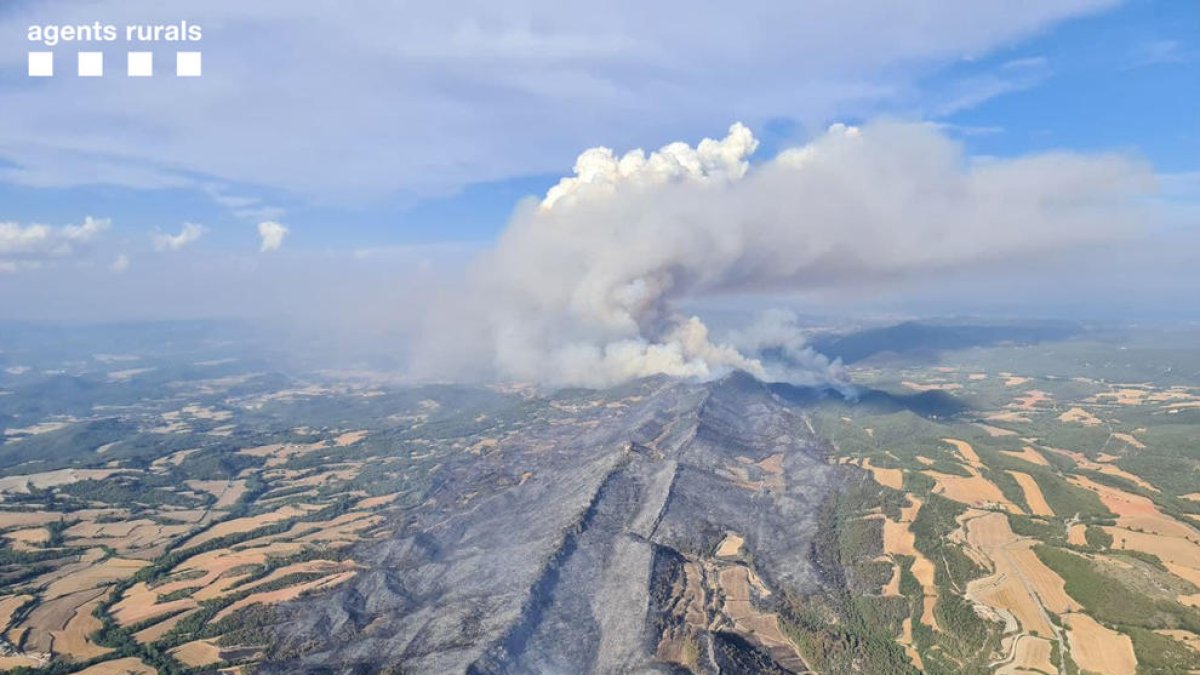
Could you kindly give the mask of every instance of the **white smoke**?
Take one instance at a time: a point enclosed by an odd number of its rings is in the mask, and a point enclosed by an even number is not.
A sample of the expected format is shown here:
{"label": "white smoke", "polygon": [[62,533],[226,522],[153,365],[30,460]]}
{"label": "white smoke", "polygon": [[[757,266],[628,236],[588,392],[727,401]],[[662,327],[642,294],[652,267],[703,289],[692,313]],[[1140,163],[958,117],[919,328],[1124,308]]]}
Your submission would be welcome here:
{"label": "white smoke", "polygon": [[[581,153],[572,176],[561,180],[540,202],[524,201],[471,280],[471,300],[455,299],[418,361],[431,372],[444,372],[452,364],[468,370],[484,365],[495,377],[560,385],[606,386],[653,373],[706,379],[740,368],[762,379],[841,386],[845,378],[839,366],[806,349],[793,320],[777,315],[726,344],[714,343],[701,319],[680,314],[677,301],[720,293],[809,291],[885,284],[983,265],[993,265],[1109,239],[1138,225],[1138,199],[1150,188],[1149,174],[1142,166],[1118,156],[1056,153],[1011,159],[969,160],[956,143],[926,124],[877,123],[861,129],[837,125],[811,143],[754,166],[748,160],[758,144],[746,127],[735,123],[724,140],[705,139],[695,147],[676,142],[648,155],[639,149],[618,157],[606,147]],[[467,348],[458,337],[478,335],[480,343]],[[772,363],[759,357],[765,351],[785,358]],[[488,364],[471,363],[471,355],[487,354]]]}

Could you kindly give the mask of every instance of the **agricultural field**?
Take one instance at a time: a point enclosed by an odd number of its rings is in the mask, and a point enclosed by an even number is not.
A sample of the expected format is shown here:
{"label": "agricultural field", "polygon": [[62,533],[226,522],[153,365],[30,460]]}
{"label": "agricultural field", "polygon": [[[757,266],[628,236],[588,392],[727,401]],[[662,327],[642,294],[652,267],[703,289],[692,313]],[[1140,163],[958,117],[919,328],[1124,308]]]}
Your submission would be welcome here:
{"label": "agricultural field", "polygon": [[851,364],[854,380],[871,391],[860,404],[830,400],[811,417],[819,434],[830,441],[832,460],[865,468],[863,491],[830,520],[836,529],[858,528],[857,522],[881,522],[879,551],[857,538],[841,555],[852,570],[883,583],[863,590],[862,611],[877,628],[893,635],[915,666],[928,672],[1071,673],[1121,673],[1200,672],[1200,434],[1200,397],[1194,351],[1067,341],[954,350],[920,364],[895,358]]}
{"label": "agricultural field", "polygon": [[[471,457],[463,441],[446,440],[480,425],[479,418],[520,406],[521,397],[440,387],[384,393],[376,380],[331,375],[300,382],[253,369],[255,365],[199,356],[185,366],[176,355],[133,373],[127,366],[144,360],[134,356],[73,361],[40,376],[23,369],[5,374],[0,400],[0,539],[0,672],[105,673],[212,671],[240,672],[263,657],[262,615],[275,605],[335,589],[363,572],[352,553],[353,546],[378,539],[399,526],[398,514],[425,501],[445,453]],[[124,368],[116,378],[106,368]]]}

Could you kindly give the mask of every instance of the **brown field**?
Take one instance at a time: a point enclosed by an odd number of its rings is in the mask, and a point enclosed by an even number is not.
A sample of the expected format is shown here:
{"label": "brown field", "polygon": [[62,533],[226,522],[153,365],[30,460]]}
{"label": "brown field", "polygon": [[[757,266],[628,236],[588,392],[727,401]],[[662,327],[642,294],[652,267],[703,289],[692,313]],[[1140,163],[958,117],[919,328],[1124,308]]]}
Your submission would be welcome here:
{"label": "brown field", "polygon": [[9,428],[4,431],[4,437],[39,435],[62,429],[69,425],[70,421],[49,421],[20,428]]}
{"label": "brown field", "polygon": [[156,675],[157,671],[136,657],[125,658],[107,661],[94,665],[78,672],[77,675]]}
{"label": "brown field", "polygon": [[1065,583],[1060,576],[1040,560],[1031,548],[1021,548],[1010,551],[1011,559],[1018,567],[1025,581],[1031,586],[1044,607],[1051,612],[1059,614],[1080,609],[1080,605],[1065,592]]}
{"label": "brown field", "polygon": [[194,547],[215,539],[234,534],[240,534],[253,531],[268,525],[304,515],[307,511],[288,504],[276,511],[251,517],[238,518],[221,522],[193,537],[187,540],[181,547]]}
{"label": "brown field", "polygon": [[716,557],[733,557],[740,554],[744,542],[744,538],[734,533],[728,533],[720,543],[716,551]]}
{"label": "brown field", "polygon": [[1085,534],[1087,525],[1080,523],[1074,523],[1069,527],[1067,535],[1067,540],[1070,545],[1083,547],[1087,545]]}
{"label": "brown field", "polygon": [[1054,673],[1059,671],[1051,662],[1052,642],[1047,639],[1023,634],[1015,637],[1012,647],[1012,660],[996,670],[997,675],[1018,675],[1022,673]]}
{"label": "brown field", "polygon": [[177,614],[140,631],[133,636],[141,644],[148,644],[161,638],[168,632],[178,623],[188,616],[192,614],[195,610],[188,610]]}
{"label": "brown field", "polygon": [[0,634],[7,629],[14,613],[34,596],[28,595],[9,595],[0,597]]}
{"label": "brown field", "polygon": [[722,568],[717,575],[718,584],[724,596],[723,609],[725,614],[733,623],[737,631],[760,645],[783,663],[793,666],[799,671],[808,671],[806,665],[796,652],[795,646],[781,629],[777,614],[763,612],[755,607],[751,599],[753,588],[760,595],[768,593],[751,569],[741,565]]}
{"label": "brown field", "polygon": [[219,662],[221,658],[221,650],[213,640],[196,640],[184,644],[171,650],[171,655],[186,665],[194,667],[204,666]]}
{"label": "brown field", "polygon": [[1068,479],[1076,485],[1096,492],[1104,506],[1117,516],[1117,525],[1122,528],[1140,530],[1169,537],[1188,538],[1200,538],[1200,532],[1195,527],[1174,519],[1164,513],[1148,498],[1101,484],[1081,476],[1072,476]]}
{"label": "brown field", "polygon": [[154,558],[170,539],[190,531],[193,526],[188,524],[165,525],[143,518],[115,523],[97,523],[90,521],[84,521],[68,528],[65,533],[69,540],[69,544],[76,546],[110,546],[126,556],[134,556],[134,551],[141,551],[135,555],[139,558]]}
{"label": "brown field", "polygon": [[1000,422],[1019,423],[1026,424],[1031,422],[1030,418],[1019,412],[1009,411],[1000,412],[987,414],[984,419],[990,421]]}
{"label": "brown field", "polygon": [[217,502],[211,508],[216,509],[228,509],[236,503],[246,491],[245,480],[233,480],[229,481],[213,480],[208,481],[200,480],[190,480],[185,482],[191,489],[202,492],[208,492],[217,498]]}
{"label": "brown field", "polygon": [[328,589],[347,581],[358,573],[352,570],[324,577],[286,588],[266,592],[254,593],[231,604],[223,609],[214,616],[212,621],[217,622],[230,615],[242,608],[256,604],[274,604],[293,600],[310,591]]}
{"label": "brown field", "polygon": [[29,528],[11,531],[4,534],[4,537],[15,550],[24,551],[32,550],[49,541],[49,532],[46,528],[38,527],[36,528]]}
{"label": "brown field", "polygon": [[55,654],[69,656],[77,660],[86,660],[111,652],[110,648],[99,646],[89,641],[87,637],[102,627],[101,621],[92,612],[102,603],[106,594],[101,594],[92,600],[79,606],[62,631],[55,631],[53,645]]}
{"label": "brown field", "polygon": [[0,670],[5,672],[20,667],[27,667],[34,668],[46,665],[46,661],[40,658],[31,655],[19,654],[15,654],[11,656],[0,656]]}
{"label": "brown field", "polygon": [[178,466],[190,455],[199,451],[199,447],[192,449],[176,451],[165,457],[154,460],[151,464],[151,469],[164,469],[169,465]]}
{"label": "brown field", "polygon": [[195,405],[188,405],[181,409],[179,412],[197,419],[216,421],[226,421],[232,417],[233,413],[226,410],[217,410],[210,407]]}
{"label": "brown field", "polygon": [[1049,463],[1041,453],[1029,446],[1024,446],[1021,451],[1012,451],[1004,450],[1000,453],[1013,458],[1018,459],[1034,464],[1044,466],[1049,466]]}
{"label": "brown field", "polygon": [[350,543],[362,538],[358,533],[383,521],[381,516],[359,511],[346,513],[326,521],[302,521],[295,524],[287,531],[281,534],[269,535],[245,542],[239,546],[251,547],[269,544],[276,541],[287,541],[297,543]]}
{"label": "brown field", "polygon": [[1040,516],[1048,516],[1053,517],[1055,513],[1046,501],[1038,484],[1029,474],[1015,471],[1007,471],[1020,486],[1032,514]]}
{"label": "brown field", "polygon": [[248,448],[242,448],[237,452],[247,455],[267,458],[265,465],[270,467],[278,466],[285,463],[292,457],[308,453],[327,446],[324,440],[309,444],[273,444]]}
{"label": "brown field", "polygon": [[920,655],[914,646],[912,636],[912,621],[911,617],[906,617],[902,623],[902,632],[896,639],[903,647],[907,656],[916,668],[923,671],[924,665]]}
{"label": "brown field", "polygon": [[329,575],[334,573],[360,569],[353,561],[346,561],[338,562],[326,560],[311,560],[287,565],[274,570],[267,576],[250,584],[239,586],[238,591],[252,590],[292,574],[303,573],[321,573]]}
{"label": "brown field", "polygon": [[1188,500],[1200,502],[1200,491],[1195,493],[1191,493],[1183,495],[1181,497]]}
{"label": "brown field", "polygon": [[[911,556],[915,559],[910,570],[923,588],[924,598],[921,622],[935,629],[939,629],[934,612],[937,600],[937,589],[934,582],[935,568],[932,562],[915,548],[915,538],[908,526],[916,517],[922,505],[921,500],[909,494],[910,506],[902,509],[899,522],[884,518],[883,531],[884,554]],[[893,580],[881,591],[886,594],[893,591],[898,595],[899,571],[893,575]],[[895,589],[890,588],[895,583]]]}
{"label": "brown field", "polygon": [[210,515],[210,511],[206,509],[163,509],[156,514],[161,518],[196,525]]}
{"label": "brown field", "polygon": [[312,486],[319,486],[330,481],[344,481],[353,479],[360,472],[362,463],[352,463],[354,464],[342,465],[344,468],[315,472],[307,476],[290,481],[287,487]]}
{"label": "brown field", "polygon": [[1082,453],[1058,448],[1045,448],[1055,453],[1070,458],[1079,468],[1106,474],[1124,479],[1151,491],[1158,492],[1158,488],[1138,476],[1111,464],[1093,461]]}
{"label": "brown field", "polygon": [[1010,387],[1020,386],[1021,385],[1029,382],[1030,378],[1001,373],[1001,377],[1005,377],[1005,386]]}
{"label": "brown field", "polygon": [[363,439],[368,435],[368,431],[351,431],[353,432],[342,433],[334,439],[334,443],[336,446],[343,447],[355,444]]}
{"label": "brown field", "polygon": [[56,598],[83,590],[95,588],[130,576],[143,567],[150,564],[144,561],[112,557],[56,580],[47,586],[42,595],[43,600]]}
{"label": "brown field", "polygon": [[1074,407],[1058,416],[1058,420],[1065,423],[1078,423],[1087,426],[1093,426],[1101,424],[1101,420],[1091,413],[1081,408]]}
{"label": "brown field", "polygon": [[79,469],[70,468],[25,475],[9,476],[0,478],[0,492],[9,492],[28,493],[30,484],[39,489],[55,487],[90,479],[101,480],[117,473],[127,473],[127,470],[105,469]]}
{"label": "brown field", "polygon": [[[1006,633],[1019,632],[1024,635],[1051,636],[1055,634],[1049,614],[1080,610],[1080,606],[1065,593],[1063,580],[1052,570],[1044,565],[1032,550],[1034,540],[1013,534],[1006,515],[995,512],[970,511],[963,516],[966,529],[966,544],[975,554],[972,558],[987,560],[992,572],[989,576],[971,581],[967,586],[966,597],[993,610],[1007,624]],[[1019,637],[1014,645],[1014,654],[1021,641]]]}
{"label": "brown field", "polygon": [[1139,449],[1144,449],[1147,447],[1131,434],[1122,432],[1112,432],[1112,437],[1129,445],[1132,447]]}
{"label": "brown field", "polygon": [[943,441],[953,446],[966,464],[973,467],[981,467],[982,463],[978,455],[969,443],[961,440],[949,438],[942,438]]}
{"label": "brown field", "polygon": [[990,437],[1008,437],[1017,435],[1017,432],[1010,430],[982,423],[975,423],[975,426],[980,428],[986,432]]}
{"label": "brown field", "polygon": [[1070,648],[1071,657],[1082,670],[1117,675],[1132,675],[1136,672],[1137,664],[1131,641],[1129,637],[1105,627],[1086,614],[1076,613],[1068,613],[1063,618],[1068,628],[1068,641]]}
{"label": "brown field", "polygon": [[[198,554],[180,563],[171,573],[178,575],[196,571],[203,572],[201,576],[170,581],[152,588],[143,583],[138,583],[126,590],[121,599],[112,609],[113,616],[119,624],[124,626],[180,609],[196,608],[197,600],[219,595],[248,571],[241,574],[230,574],[234,569],[265,564],[269,556],[293,554],[302,548],[302,544],[290,542],[276,542],[265,546],[241,550],[219,549]],[[187,588],[199,588],[194,598],[187,598],[165,603],[158,603],[158,595],[164,595]]]}
{"label": "brown field", "polygon": [[28,630],[23,648],[28,652],[55,652],[56,638],[64,632],[81,607],[105,595],[106,589],[82,591],[39,603],[21,622],[20,627]]}
{"label": "brown field", "polygon": [[1143,388],[1126,387],[1098,394],[1093,397],[1096,401],[1105,401],[1121,405],[1142,405],[1150,392]]}
{"label": "brown field", "polygon": [[864,458],[860,466],[870,472],[874,480],[881,485],[895,489],[901,489],[903,482],[903,472],[899,469],[877,467],[872,465],[870,458]]}
{"label": "brown field", "polygon": [[1036,410],[1052,402],[1052,397],[1046,392],[1039,390],[1030,390],[1024,394],[1015,398],[1013,402],[1009,405],[1017,410],[1028,411]]}
{"label": "brown field", "polygon": [[966,477],[929,470],[925,470],[921,472],[935,480],[936,485],[934,493],[969,506],[983,507],[995,504],[1013,513],[1024,513],[1021,509],[1006,498],[997,486],[982,476],[979,469],[984,466],[977,454],[969,443],[957,439],[943,438],[942,440],[955,448],[959,456],[965,463],[964,467],[971,475]]}
{"label": "brown field", "polygon": [[978,470],[973,467],[967,469],[974,475],[967,477],[947,474],[930,470],[920,472],[934,479],[936,483],[934,493],[969,506],[982,507],[997,505],[1013,513],[1022,513],[1021,509],[1006,498],[997,486],[979,474]]}
{"label": "brown field", "polygon": [[23,512],[7,511],[0,511],[0,529],[40,526],[60,520],[62,515],[54,512],[36,511]]}
{"label": "brown field", "polygon": [[357,510],[368,510],[389,504],[395,501],[400,493],[391,494],[365,498],[359,501],[353,508]]}
{"label": "brown field", "polygon": [[125,599],[114,606],[111,613],[119,625],[126,626],[151,618],[184,609],[195,609],[199,604],[191,598],[183,598],[169,602],[159,603],[155,601],[157,594],[152,592],[139,592],[139,589],[144,589],[146,585],[138,583],[126,591]]}

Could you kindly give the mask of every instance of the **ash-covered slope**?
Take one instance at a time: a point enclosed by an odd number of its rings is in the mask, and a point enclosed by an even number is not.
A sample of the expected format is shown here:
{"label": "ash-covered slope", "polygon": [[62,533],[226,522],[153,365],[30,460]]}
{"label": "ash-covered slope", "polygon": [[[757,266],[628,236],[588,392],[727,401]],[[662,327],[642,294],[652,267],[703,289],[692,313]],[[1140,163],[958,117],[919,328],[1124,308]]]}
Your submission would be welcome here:
{"label": "ash-covered slope", "polygon": [[[479,459],[445,478],[425,506],[409,514],[393,539],[361,548],[354,559],[367,568],[355,581],[325,595],[306,598],[285,608],[277,633],[279,661],[263,666],[265,672],[451,672],[506,673],[670,671],[683,666],[698,672],[804,672],[805,666],[784,634],[776,613],[783,595],[813,591],[819,583],[808,561],[818,505],[836,481],[834,469],[821,461],[811,430],[801,414],[747,375],[735,375],[714,383],[694,384],[655,379],[620,400],[577,398],[544,402],[564,414],[480,453]],[[490,482],[498,467],[531,467],[519,484],[494,489]]]}

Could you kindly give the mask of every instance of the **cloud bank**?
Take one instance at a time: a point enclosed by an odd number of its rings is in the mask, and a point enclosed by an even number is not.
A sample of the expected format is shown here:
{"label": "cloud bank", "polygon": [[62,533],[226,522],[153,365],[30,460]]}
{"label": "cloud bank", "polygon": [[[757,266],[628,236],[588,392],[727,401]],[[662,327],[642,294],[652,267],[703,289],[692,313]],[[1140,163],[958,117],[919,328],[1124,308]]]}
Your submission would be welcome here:
{"label": "cloud bank", "polygon": [[15,272],[21,269],[35,267],[50,259],[65,257],[87,249],[110,225],[110,220],[93,218],[89,216],[79,225],[69,225],[58,227],[42,224],[21,225],[15,222],[0,222],[0,272]]}
{"label": "cloud bank", "polygon": [[[443,195],[465,185],[553,171],[593,138],[630,146],[678,133],[695,134],[739,118],[756,126],[780,115],[794,118],[806,127],[845,115],[870,116],[880,110],[907,110],[929,70],[1006,47],[1065,21],[1111,9],[1117,0],[976,0],[972,2],[861,0],[857,2],[765,0],[734,4],[708,3],[702,12],[685,0],[562,3],[554,0],[436,3],[207,0],[187,3],[186,19],[205,28],[203,46],[210,66],[199,80],[156,79],[153,88],[125,77],[109,77],[85,89],[72,77],[33,82],[19,76],[6,81],[4,120],[0,131],[0,180],[24,185],[63,186],[107,183],[143,188],[174,187],[214,181],[274,188],[320,200],[409,193]],[[31,24],[172,23],[181,20],[180,4],[155,0],[3,2],[0,35],[23,36]],[[30,46],[23,38],[0,41],[0,67],[22,73]]]}
{"label": "cloud bank", "polygon": [[650,154],[637,150],[619,156],[604,147],[581,153],[572,176],[563,179],[540,200],[520,204],[496,246],[475,269],[465,296],[442,302],[416,363],[429,373],[485,371],[498,378],[558,385],[605,386],[654,373],[708,379],[739,368],[767,380],[839,386],[845,383],[839,367],[806,349],[792,320],[775,314],[724,343],[714,341],[702,321],[677,310],[681,300],[731,293],[783,293],[875,288],[977,268],[1002,266],[1106,241],[1136,231],[1144,215],[1141,204],[1153,185],[1148,168],[1121,156],[1055,153],[1006,159],[974,160],[929,124],[874,123],[861,129],[836,125],[806,146],[786,150],[767,162],[749,163],[757,143],[745,126],[734,124],[725,139],[672,144]]}

